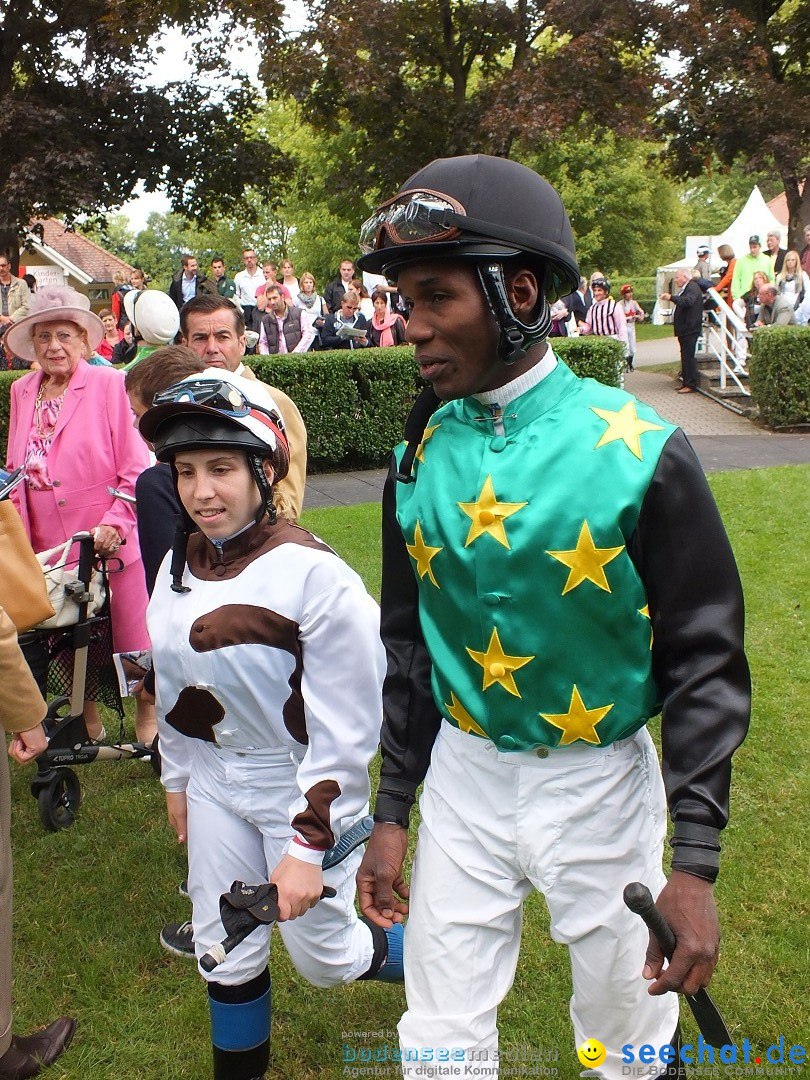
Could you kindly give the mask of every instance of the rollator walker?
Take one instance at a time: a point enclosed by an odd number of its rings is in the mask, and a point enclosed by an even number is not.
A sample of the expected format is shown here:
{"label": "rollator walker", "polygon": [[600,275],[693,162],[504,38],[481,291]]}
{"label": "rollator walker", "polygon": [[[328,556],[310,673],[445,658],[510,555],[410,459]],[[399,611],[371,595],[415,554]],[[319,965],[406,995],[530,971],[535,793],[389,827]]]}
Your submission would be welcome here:
{"label": "rollator walker", "polygon": [[[35,675],[46,690],[47,712],[44,722],[49,747],[36,759],[38,769],[29,789],[37,801],[40,820],[47,830],[56,831],[71,827],[81,802],[81,787],[74,766],[101,761],[141,758],[150,761],[157,774],[161,770],[156,740],[151,744],[124,741],[124,710],[112,647],[109,576],[114,573],[113,560],[97,559],[92,533],[82,531],[72,538],[79,549],[76,575],[65,581],[65,604],[77,606],[75,621],[59,627],[37,627],[19,636],[19,642],[34,670],[33,657],[39,662]],[[84,702],[88,697],[99,701],[119,716],[118,738],[110,742],[97,742],[88,735],[84,713]],[[91,613],[91,602],[98,599],[99,577],[104,599]]]}

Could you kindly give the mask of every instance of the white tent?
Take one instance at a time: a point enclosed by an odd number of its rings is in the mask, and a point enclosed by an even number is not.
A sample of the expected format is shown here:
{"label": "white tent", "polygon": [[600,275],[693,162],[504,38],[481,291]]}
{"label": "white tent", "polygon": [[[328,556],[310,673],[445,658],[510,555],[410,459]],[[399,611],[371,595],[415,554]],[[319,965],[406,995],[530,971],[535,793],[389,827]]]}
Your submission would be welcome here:
{"label": "white tent", "polygon": [[[676,270],[682,268],[691,269],[697,262],[697,248],[705,243],[711,250],[710,261],[712,271],[723,265],[716,251],[721,244],[729,244],[737,257],[749,253],[749,236],[758,235],[765,251],[767,233],[773,231],[784,239],[787,231],[767,205],[757,185],[755,185],[746,203],[736,218],[721,234],[687,236],[685,243],[685,258],[657,268],[656,295],[670,290],[670,284]],[[651,321],[655,324],[671,322],[671,308],[669,304],[656,302]]]}
{"label": "white tent", "polygon": [[737,257],[749,253],[748,240],[751,235],[759,235],[764,250],[768,231],[776,232],[783,240],[786,234],[786,229],[765,202],[759,188],[755,185],[745,205],[736,218],[721,234],[712,236],[687,236],[685,246],[685,258],[693,266],[697,260],[697,249],[699,245],[706,244],[710,247],[712,268],[721,264],[717,254],[718,245],[729,244]]}

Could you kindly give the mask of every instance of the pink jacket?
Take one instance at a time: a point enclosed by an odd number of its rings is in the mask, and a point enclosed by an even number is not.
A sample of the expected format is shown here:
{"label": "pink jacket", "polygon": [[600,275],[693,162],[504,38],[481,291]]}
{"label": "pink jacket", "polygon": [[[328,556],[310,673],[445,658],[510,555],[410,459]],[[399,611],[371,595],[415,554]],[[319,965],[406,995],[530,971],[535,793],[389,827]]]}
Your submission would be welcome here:
{"label": "pink jacket", "polygon": [[[122,375],[112,368],[90,366],[82,360],[72,376],[58,420],[48,456],[48,468],[54,487],[49,493],[53,500],[53,520],[61,522],[62,539],[102,523],[114,526],[128,542],[119,552],[125,566],[140,560],[139,544],[131,539],[136,520],[134,505],[112,497],[106,490],[108,484],[134,495],[136,478],[150,465],[147,447],[135,429]],[[42,372],[34,372],[12,383],[8,459],[11,469],[23,464],[33,419],[35,402],[42,378]],[[25,526],[29,530],[25,485],[21,485],[12,493]]]}

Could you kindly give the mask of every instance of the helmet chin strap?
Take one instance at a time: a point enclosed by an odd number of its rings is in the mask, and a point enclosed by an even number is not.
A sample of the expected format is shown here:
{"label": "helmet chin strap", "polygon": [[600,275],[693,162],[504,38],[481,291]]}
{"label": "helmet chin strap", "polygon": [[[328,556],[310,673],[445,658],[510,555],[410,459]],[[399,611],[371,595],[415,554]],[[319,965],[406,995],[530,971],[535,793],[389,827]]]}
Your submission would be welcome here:
{"label": "helmet chin strap", "polygon": [[511,365],[521,360],[532,346],[546,339],[551,329],[551,311],[544,293],[541,297],[539,314],[533,323],[527,324],[517,319],[510,305],[502,265],[496,262],[479,262],[476,267],[487,301],[500,331],[498,354],[504,364]]}
{"label": "helmet chin strap", "polygon": [[263,459],[260,455],[248,453],[248,462],[261,496],[261,502],[255,518],[257,525],[267,515],[270,524],[274,525],[277,520],[277,512],[273,501],[272,488],[267,479],[263,466]]}
{"label": "helmet chin strap", "polygon": [[[188,541],[191,534],[197,531],[197,527],[183,506],[179,497],[176,468],[172,459],[171,466],[174,487],[181,510],[178,518],[172,550],[170,569],[172,579],[171,590],[177,593],[185,593],[190,591],[189,587],[182,584],[186,563]],[[261,496],[261,501],[255,517],[255,523],[259,524],[266,515],[271,525],[276,525],[277,513],[273,500],[272,489],[263,470],[263,459],[260,455],[247,454],[248,462]]]}

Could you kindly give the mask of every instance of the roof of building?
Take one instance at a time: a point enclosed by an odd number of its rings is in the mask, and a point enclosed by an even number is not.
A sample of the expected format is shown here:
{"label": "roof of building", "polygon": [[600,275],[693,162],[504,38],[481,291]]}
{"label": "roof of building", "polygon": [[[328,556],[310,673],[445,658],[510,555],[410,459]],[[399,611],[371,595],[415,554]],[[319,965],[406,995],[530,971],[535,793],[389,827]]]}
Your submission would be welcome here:
{"label": "roof of building", "polygon": [[64,223],[52,218],[40,220],[43,230],[43,244],[57,252],[65,259],[85,272],[93,282],[111,282],[115,272],[122,272],[127,280],[134,267],[104,249],[89,238],[77,231],[70,231]]}

